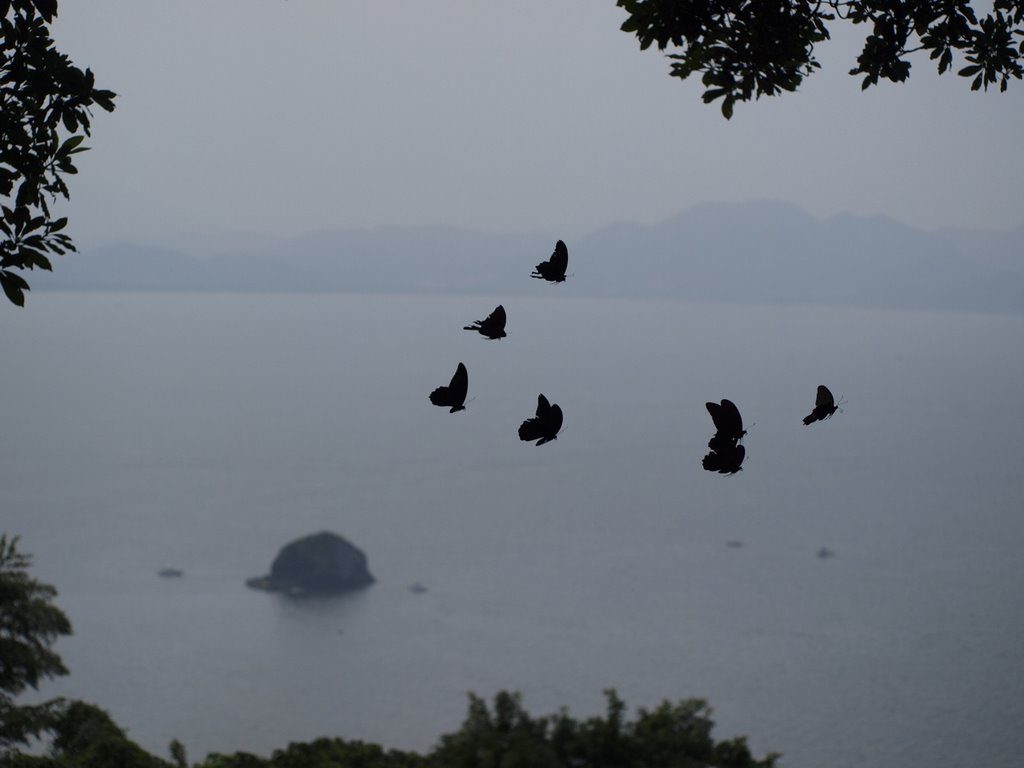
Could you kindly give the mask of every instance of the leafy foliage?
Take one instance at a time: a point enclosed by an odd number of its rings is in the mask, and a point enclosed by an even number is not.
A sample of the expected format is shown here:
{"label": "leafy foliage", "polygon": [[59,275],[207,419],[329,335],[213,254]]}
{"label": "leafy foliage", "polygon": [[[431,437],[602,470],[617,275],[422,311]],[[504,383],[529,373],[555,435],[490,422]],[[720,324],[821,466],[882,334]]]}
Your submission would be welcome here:
{"label": "leafy foliage", "polygon": [[635,34],[643,50],[655,43],[660,51],[672,46],[683,51],[672,55],[671,75],[683,79],[702,71],[705,104],[721,98],[722,115],[730,119],[736,102],[793,91],[820,65],[814,57],[814,46],[830,37],[829,25],[839,20],[871,26],[851,75],[863,75],[862,89],[878,83],[880,78],[900,83],[908,78],[911,66],[908,56],[917,51],[928,51],[940,75],[951,69],[955,52],[968,63],[956,73],[971,80],[972,91],[998,84],[1004,92],[1010,79],[1024,77],[1024,2],[1020,0],[994,0],[990,13],[980,19],[969,0],[677,0],[618,0],[618,6],[630,14],[620,29]]}
{"label": "leafy foliage", "polygon": [[626,720],[626,705],[612,690],[606,691],[606,715],[578,721],[563,710],[552,716],[533,717],[523,707],[520,694],[501,690],[494,698],[491,708],[482,698],[471,694],[465,722],[456,732],[442,736],[437,746],[427,755],[385,749],[375,744],[322,738],[309,743],[293,744],[265,759],[242,751],[231,755],[211,754],[194,768],[620,768],[625,765],[646,768],[774,768],[778,756],[773,754],[759,760],[753,757],[742,737],[716,743],[712,737],[711,711],[702,700],[692,699],[674,703],[664,702],[651,712],[640,708],[635,721]]}
{"label": "leafy foliage", "polygon": [[0,755],[6,752],[14,745],[23,744],[51,726],[61,705],[59,700],[28,706],[16,706],[13,698],[29,687],[36,689],[41,680],[67,674],[61,659],[50,647],[59,636],[71,634],[71,626],[66,616],[51,603],[57,592],[52,586],[37,582],[28,575],[31,558],[17,550],[18,539],[0,535]]}
{"label": "leafy foliage", "polygon": [[347,768],[428,768],[427,759],[414,753],[389,750],[375,744],[337,739],[320,738],[308,743],[293,743],[283,750],[276,750],[270,758],[266,759],[244,752],[238,752],[231,755],[211,754],[195,768],[334,768],[343,766]]}
{"label": "leafy foliage", "polygon": [[482,699],[471,695],[467,718],[458,732],[443,737],[429,758],[432,765],[448,768],[609,768],[632,765],[648,768],[773,768],[778,755],[771,754],[761,760],[754,759],[742,738],[716,743],[712,737],[711,711],[703,700],[691,699],[676,703],[664,702],[652,711],[640,709],[634,722],[625,718],[625,703],[610,689],[606,694],[606,716],[577,721],[564,710],[553,716],[533,718],[523,708],[519,694],[502,691],[495,695],[493,713]]}
{"label": "leafy foliage", "polygon": [[[437,746],[427,754],[385,749],[378,744],[322,738],[306,743],[294,743],[266,758],[246,752],[209,755],[194,768],[620,768],[625,765],[646,768],[774,768],[778,754],[754,759],[743,737],[717,742],[712,737],[711,711],[703,700],[691,699],[674,703],[664,702],[651,711],[640,708],[634,721],[627,720],[625,703],[612,690],[606,691],[607,714],[578,721],[563,710],[552,716],[533,717],[524,709],[519,693],[501,691],[494,698],[492,708],[480,697],[471,694],[466,719],[457,732],[442,736]],[[54,736],[48,756],[9,755],[4,768],[168,768],[188,766],[184,747],[175,740],[170,746],[173,763],[154,757],[130,740],[102,709],[80,701],[63,707],[51,728]]]}
{"label": "leafy foliage", "polygon": [[11,302],[23,307],[29,285],[16,270],[53,270],[49,255],[62,255],[75,249],[70,237],[63,232],[68,219],[51,215],[49,204],[59,197],[70,197],[64,176],[77,173],[73,157],[87,149],[81,144],[90,133],[90,106],[97,105],[108,112],[114,110],[114,93],[96,88],[93,72],[75,67],[67,56],[55,50],[48,26],[57,14],[57,0],[0,0],[0,181],[0,287]]}
{"label": "leafy foliage", "polygon": [[3,763],[5,768],[123,768],[172,768],[171,764],[150,754],[130,739],[105,711],[94,705],[79,701],[75,701],[62,707],[55,718],[51,729],[54,736],[49,755],[43,756],[20,754],[9,755]]}
{"label": "leafy foliage", "polygon": [[105,711],[94,705],[76,700],[64,708],[53,729],[55,736],[51,749],[59,764],[78,768],[107,768],[111,766],[122,766],[134,768],[170,768],[166,762],[149,754],[141,747],[127,738],[126,734]]}

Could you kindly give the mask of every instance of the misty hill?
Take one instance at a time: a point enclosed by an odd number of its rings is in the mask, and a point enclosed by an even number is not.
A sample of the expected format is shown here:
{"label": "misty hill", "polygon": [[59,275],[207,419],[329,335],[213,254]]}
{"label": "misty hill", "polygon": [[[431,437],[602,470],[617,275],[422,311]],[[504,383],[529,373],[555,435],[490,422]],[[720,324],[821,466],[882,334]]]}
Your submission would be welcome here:
{"label": "misty hill", "polygon": [[448,228],[397,228],[310,233],[296,238],[279,238],[257,245],[250,234],[238,239],[250,241],[248,247],[214,247],[192,238],[187,248],[170,248],[143,243],[123,243],[87,250],[60,260],[52,274],[36,280],[40,287],[68,290],[170,290],[348,292],[491,292],[513,284],[522,276],[524,254],[527,278],[535,262],[548,256],[554,241],[544,237],[521,235],[490,235]]}
{"label": "misty hill", "polygon": [[778,303],[804,303],[906,308],[932,308],[1024,312],[1024,255],[1019,238],[1016,252],[1000,262],[974,255],[969,237],[944,236],[915,229],[884,217],[861,218],[843,214],[825,219],[814,218],[793,205],[777,203],[703,204],[653,226],[614,225],[592,234],[578,244],[575,251],[602,255],[600,285],[614,287],[609,293],[671,296],[697,300]]}
{"label": "misty hill", "polygon": [[861,218],[844,214],[820,220],[789,204],[760,202],[741,204],[702,204],[657,224],[613,224],[569,243],[571,279],[556,289],[529,278],[535,264],[549,257],[558,234],[491,235],[447,228],[400,228],[323,232],[260,243],[251,236],[238,237],[239,246],[208,254],[194,240],[180,250],[143,244],[119,244],[61,258],[54,273],[33,281],[37,289],[487,293],[503,295],[548,295],[558,289],[568,296],[645,296],[707,301],[838,304],[862,306],[1024,312],[1024,227],[1008,233],[918,230],[884,217]]}

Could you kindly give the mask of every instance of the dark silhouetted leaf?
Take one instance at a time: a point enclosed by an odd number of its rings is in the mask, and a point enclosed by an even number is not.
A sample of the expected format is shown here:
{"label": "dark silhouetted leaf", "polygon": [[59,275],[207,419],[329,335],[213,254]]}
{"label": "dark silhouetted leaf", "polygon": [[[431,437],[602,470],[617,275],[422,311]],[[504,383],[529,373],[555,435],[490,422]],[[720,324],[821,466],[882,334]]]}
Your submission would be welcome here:
{"label": "dark silhouetted leaf", "polygon": [[16,274],[8,271],[2,271],[0,274],[0,285],[8,299],[17,306],[23,307],[25,303],[24,291],[29,289],[28,284]]}

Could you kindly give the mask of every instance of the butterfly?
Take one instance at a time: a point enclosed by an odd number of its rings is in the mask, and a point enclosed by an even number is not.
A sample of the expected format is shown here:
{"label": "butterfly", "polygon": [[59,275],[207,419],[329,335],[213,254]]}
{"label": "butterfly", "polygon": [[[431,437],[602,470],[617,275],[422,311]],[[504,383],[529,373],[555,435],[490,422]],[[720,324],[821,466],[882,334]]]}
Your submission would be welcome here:
{"label": "butterfly", "polygon": [[716,435],[735,441],[740,439],[746,433],[742,425],[742,419],[737,407],[731,400],[723,399],[719,405],[713,402],[707,402],[706,407],[717,430]]}
{"label": "butterfly", "polygon": [[713,450],[703,458],[702,465],[705,470],[726,474],[733,474],[739,471],[745,456],[745,447],[741,444],[733,444],[719,451]]}
{"label": "butterfly", "polygon": [[547,442],[557,439],[557,435],[563,423],[563,414],[561,408],[556,404],[552,405],[544,395],[540,394],[538,398],[538,403],[535,417],[525,420],[520,426],[518,432],[520,440],[529,441],[537,440],[536,445],[540,446]]}
{"label": "butterfly", "polygon": [[562,240],[558,240],[554,250],[549,260],[539,263],[531,275],[532,277],[546,280],[550,282],[563,282],[565,279],[568,260],[568,253],[566,245]]}
{"label": "butterfly", "polygon": [[839,409],[835,403],[833,395],[827,387],[823,385],[819,385],[817,389],[815,406],[812,412],[803,419],[803,424],[808,425],[816,421],[828,419]]}
{"label": "butterfly", "polygon": [[460,362],[448,386],[442,386],[435,389],[429,396],[430,402],[437,406],[450,407],[450,413],[463,410],[468,388],[468,373],[464,364]]}
{"label": "butterfly", "polygon": [[732,474],[738,472],[745,457],[745,448],[738,442],[746,433],[742,425],[742,418],[735,404],[726,398],[719,403],[707,402],[706,407],[716,428],[716,432],[709,441],[710,452],[703,458],[702,465],[705,470],[727,474]]}
{"label": "butterfly", "polygon": [[482,335],[490,339],[499,339],[505,337],[506,313],[502,305],[498,305],[494,311],[482,321],[474,321],[472,325],[464,327],[464,330],[477,331]]}

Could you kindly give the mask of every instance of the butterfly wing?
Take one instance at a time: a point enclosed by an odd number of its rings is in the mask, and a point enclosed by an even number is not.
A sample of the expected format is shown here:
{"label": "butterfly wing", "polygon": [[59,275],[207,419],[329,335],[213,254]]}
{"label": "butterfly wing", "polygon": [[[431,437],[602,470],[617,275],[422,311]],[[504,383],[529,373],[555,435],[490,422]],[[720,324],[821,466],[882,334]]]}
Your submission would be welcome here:
{"label": "butterfly wing", "polygon": [[714,452],[722,453],[732,449],[737,444],[737,438],[725,434],[721,432],[716,432],[714,436],[709,440],[708,445],[709,449]]}
{"label": "butterfly wing", "polygon": [[742,424],[742,419],[737,407],[731,400],[723,399],[721,402],[721,414],[724,420],[724,426],[719,428],[731,435],[735,435],[737,439],[745,434]]}
{"label": "butterfly wing", "polygon": [[741,444],[731,444],[718,450],[714,448],[702,459],[702,465],[705,470],[725,474],[733,474],[739,471],[745,456],[745,447]]}
{"label": "butterfly wing", "polygon": [[706,407],[718,432],[724,437],[737,440],[745,434],[742,425],[742,419],[738,410],[734,403],[727,399],[723,399],[720,404],[707,402]]}
{"label": "butterfly wing", "polygon": [[719,462],[719,455],[713,451],[703,457],[702,462],[702,466],[706,471],[717,472],[720,465]]}
{"label": "butterfly wing", "polygon": [[430,393],[429,398],[431,403],[437,406],[450,407],[450,391],[448,386],[439,386]]}
{"label": "butterfly wing", "polygon": [[551,272],[551,265],[549,260],[537,264],[534,271],[531,276],[535,278],[549,280]]}
{"label": "butterfly wing", "polygon": [[487,318],[486,323],[496,331],[504,331],[507,319],[505,310],[502,305],[498,305],[494,311]]}
{"label": "butterfly wing", "polygon": [[834,397],[828,388],[822,384],[817,387],[815,409],[826,409],[830,410],[834,408]]}
{"label": "butterfly wing", "polygon": [[549,401],[543,394],[539,394],[538,399],[538,403],[536,411],[536,418],[542,420],[546,419],[547,415],[551,408]]}
{"label": "butterfly wing", "polygon": [[541,439],[543,435],[540,419],[535,418],[531,418],[526,420],[519,426],[518,433],[520,440],[525,441],[531,441]]}
{"label": "butterfly wing", "polygon": [[521,440],[526,441],[540,440],[545,437],[545,425],[549,419],[549,415],[552,407],[546,397],[541,393],[538,398],[538,403],[535,417],[526,420],[520,425],[518,433]]}
{"label": "butterfly wing", "polygon": [[491,339],[499,339],[506,336],[504,329],[506,324],[506,314],[502,305],[500,305],[482,322],[480,332],[484,335]]}
{"label": "butterfly wing", "polygon": [[717,430],[722,430],[724,422],[721,414],[722,410],[721,406],[717,403],[713,402],[706,402],[706,408],[708,411]]}
{"label": "butterfly wing", "polygon": [[553,438],[561,429],[563,422],[563,412],[559,405],[555,404],[551,406],[548,422],[549,431]]}
{"label": "butterfly wing", "polygon": [[718,472],[725,474],[733,474],[740,471],[742,463],[745,457],[745,447],[741,444],[737,444],[733,449],[725,453],[722,457],[722,465]]}
{"label": "butterfly wing", "polygon": [[549,261],[553,277],[557,279],[564,278],[567,269],[568,257],[567,247],[563,241],[558,240],[553,253]]}
{"label": "butterfly wing", "polygon": [[541,421],[540,428],[542,436],[537,443],[538,447],[548,442],[557,439],[557,435],[561,428],[563,421],[563,414],[559,405],[553,404],[547,411],[545,418]]}
{"label": "butterfly wing", "polygon": [[452,378],[448,388],[451,400],[451,406],[453,411],[463,408],[468,391],[468,371],[462,362],[460,362]]}

